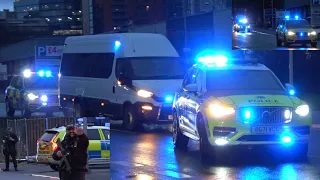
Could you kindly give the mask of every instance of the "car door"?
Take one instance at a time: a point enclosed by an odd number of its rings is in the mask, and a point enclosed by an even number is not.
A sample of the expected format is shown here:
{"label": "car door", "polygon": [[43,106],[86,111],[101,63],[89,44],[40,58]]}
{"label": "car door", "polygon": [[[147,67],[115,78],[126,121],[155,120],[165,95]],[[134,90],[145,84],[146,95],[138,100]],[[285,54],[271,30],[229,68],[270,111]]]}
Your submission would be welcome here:
{"label": "car door", "polygon": [[87,133],[89,140],[89,145],[88,152],[89,160],[102,158],[101,149],[101,138],[102,140],[101,134],[98,129],[87,129]]}
{"label": "car door", "polygon": [[102,137],[101,144],[101,154],[102,158],[108,158],[106,159],[110,158],[110,130],[108,129],[101,129],[99,130]]}

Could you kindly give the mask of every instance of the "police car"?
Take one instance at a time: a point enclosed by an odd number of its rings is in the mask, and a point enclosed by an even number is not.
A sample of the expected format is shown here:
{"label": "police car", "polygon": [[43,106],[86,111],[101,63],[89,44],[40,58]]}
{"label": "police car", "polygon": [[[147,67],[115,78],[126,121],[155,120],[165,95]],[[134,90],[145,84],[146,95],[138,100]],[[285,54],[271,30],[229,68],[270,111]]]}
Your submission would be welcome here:
{"label": "police car", "polygon": [[30,117],[33,112],[46,112],[48,116],[52,116],[53,113],[59,111],[59,105],[57,85],[58,83],[57,77],[49,70],[30,71],[32,70],[26,68],[21,75],[14,76],[11,81],[9,86],[6,88],[5,93],[6,110],[7,116],[14,116],[16,110],[21,110],[24,117]]}
{"label": "police car", "polygon": [[277,46],[281,46],[283,42],[284,46],[288,46],[292,44],[311,44],[312,47],[316,48],[317,46],[317,33],[311,26],[308,21],[304,19],[300,19],[298,15],[293,18],[288,17],[290,16],[286,16],[286,18],[280,22],[276,30],[276,34]]}
{"label": "police car", "polygon": [[[89,140],[88,154],[89,156],[89,165],[108,165],[110,162],[110,128],[102,126],[88,126],[87,133]],[[58,169],[59,162],[52,159],[52,153],[58,148],[57,141],[59,138],[61,141],[64,139],[66,132],[66,127],[57,127],[59,128],[54,128],[46,130],[42,137],[37,141],[37,152],[36,159],[39,164],[48,164],[54,170]]]}
{"label": "police car", "polygon": [[198,63],[189,69],[184,79],[181,91],[176,93],[173,106],[174,115],[173,126],[173,141],[176,147],[181,148],[186,148],[189,139],[200,141],[200,149],[202,158],[205,162],[215,155],[215,150],[221,150],[221,148],[242,147],[250,148],[259,145],[278,148],[285,148],[282,150],[294,151],[295,147],[301,152],[306,154],[310,130],[311,120],[311,114],[309,111],[309,106],[295,95],[294,86],[287,84],[284,87],[272,71],[265,66],[254,62],[244,62],[234,61],[229,62],[227,57],[223,56],[211,56],[201,55],[198,59]]}
{"label": "police car", "polygon": [[249,23],[248,24],[248,19],[244,16],[237,16],[236,18],[236,22],[234,24],[234,31],[237,32],[251,32],[251,27]]}

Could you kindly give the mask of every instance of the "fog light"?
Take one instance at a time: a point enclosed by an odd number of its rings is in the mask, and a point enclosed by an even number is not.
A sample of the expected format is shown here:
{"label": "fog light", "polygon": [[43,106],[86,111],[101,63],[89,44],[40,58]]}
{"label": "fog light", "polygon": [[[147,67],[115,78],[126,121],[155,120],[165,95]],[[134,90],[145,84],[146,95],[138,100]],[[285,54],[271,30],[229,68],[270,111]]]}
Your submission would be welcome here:
{"label": "fog light", "polygon": [[217,139],[216,138],[215,142],[218,146],[222,146],[228,143],[229,142],[225,139],[221,138]]}
{"label": "fog light", "polygon": [[46,95],[42,95],[41,97],[41,101],[46,102],[48,101],[48,97]]}
{"label": "fog light", "polygon": [[151,111],[152,109],[152,107],[150,106],[142,106],[141,108],[144,110]]}

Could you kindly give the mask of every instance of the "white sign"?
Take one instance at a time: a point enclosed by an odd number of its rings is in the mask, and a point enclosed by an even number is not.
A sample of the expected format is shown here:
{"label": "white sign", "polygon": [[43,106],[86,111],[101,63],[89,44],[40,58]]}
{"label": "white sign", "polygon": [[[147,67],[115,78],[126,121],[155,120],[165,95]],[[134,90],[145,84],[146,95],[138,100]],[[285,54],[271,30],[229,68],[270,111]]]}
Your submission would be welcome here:
{"label": "white sign", "polygon": [[279,19],[284,19],[286,15],[287,16],[290,16],[290,12],[288,11],[276,11],[276,18]]}
{"label": "white sign", "polygon": [[56,59],[61,57],[63,53],[63,50],[64,46],[37,46],[36,49],[36,59]]}

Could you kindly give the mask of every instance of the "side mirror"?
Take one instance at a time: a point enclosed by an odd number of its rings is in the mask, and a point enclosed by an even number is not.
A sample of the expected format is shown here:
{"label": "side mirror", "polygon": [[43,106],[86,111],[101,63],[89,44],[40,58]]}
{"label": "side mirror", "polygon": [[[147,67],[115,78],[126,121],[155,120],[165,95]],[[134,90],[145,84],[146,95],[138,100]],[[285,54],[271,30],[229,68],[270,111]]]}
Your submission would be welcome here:
{"label": "side mirror", "polygon": [[186,84],[185,90],[189,92],[198,92],[198,85],[196,84],[188,84],[187,86]]}
{"label": "side mirror", "polygon": [[287,91],[290,95],[295,95],[296,94],[295,91],[295,87],[291,84],[287,84],[289,83],[285,84],[285,87]]}
{"label": "side mirror", "polygon": [[132,80],[129,78],[124,75],[126,74],[120,73],[118,81],[119,80],[120,81],[122,85],[131,85],[132,84]]}

